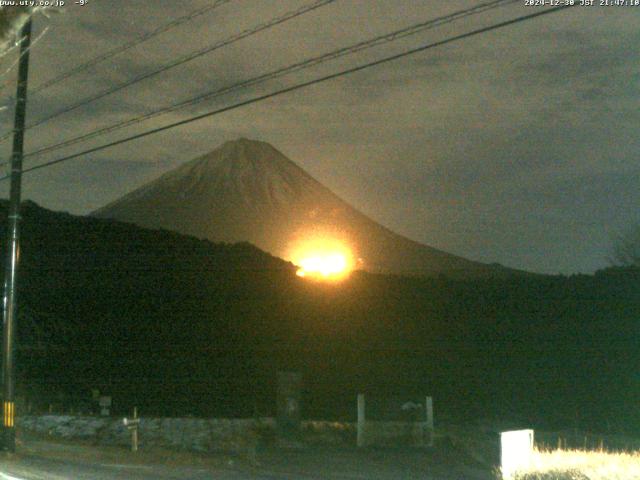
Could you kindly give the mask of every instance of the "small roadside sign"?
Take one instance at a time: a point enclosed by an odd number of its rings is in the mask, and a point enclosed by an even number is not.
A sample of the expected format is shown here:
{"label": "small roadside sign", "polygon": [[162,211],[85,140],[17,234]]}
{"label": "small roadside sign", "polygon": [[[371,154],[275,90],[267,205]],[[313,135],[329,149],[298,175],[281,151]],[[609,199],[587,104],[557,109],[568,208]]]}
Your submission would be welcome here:
{"label": "small roadside sign", "polygon": [[137,407],[134,407],[133,418],[123,418],[123,423],[126,428],[131,432],[131,450],[135,453],[138,449],[138,430],[140,422],[138,415]]}

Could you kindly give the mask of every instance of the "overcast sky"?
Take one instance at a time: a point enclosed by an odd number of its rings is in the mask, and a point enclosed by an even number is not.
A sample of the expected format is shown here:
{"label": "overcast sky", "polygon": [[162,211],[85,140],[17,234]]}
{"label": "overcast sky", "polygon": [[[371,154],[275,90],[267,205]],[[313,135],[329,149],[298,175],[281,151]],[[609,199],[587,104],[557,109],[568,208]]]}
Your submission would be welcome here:
{"label": "overcast sky", "polygon": [[[588,273],[606,266],[613,236],[640,221],[640,7],[591,7],[568,9],[388,63],[29,174],[24,176],[24,196],[50,209],[85,214],[228,140],[243,136],[268,141],[337,194],[380,223],[412,239],[475,260],[546,273]],[[487,1],[483,0],[337,0],[331,4],[195,60],[26,132],[26,152],[339,48]],[[35,16],[30,82],[32,88],[88,59],[138,37],[214,0],[90,0],[82,7],[69,0],[58,14]],[[234,0],[29,98],[28,123],[165,63],[309,3],[314,0]],[[538,10],[522,1],[184,109],[65,150],[25,160],[26,167],[306,80]],[[14,93],[15,67],[1,78],[3,103]],[[13,127],[10,107],[0,112],[1,132]],[[2,73],[12,66],[16,55],[1,58]],[[9,141],[0,146],[2,158],[9,158]],[[0,194],[8,196],[7,182],[2,183]]]}

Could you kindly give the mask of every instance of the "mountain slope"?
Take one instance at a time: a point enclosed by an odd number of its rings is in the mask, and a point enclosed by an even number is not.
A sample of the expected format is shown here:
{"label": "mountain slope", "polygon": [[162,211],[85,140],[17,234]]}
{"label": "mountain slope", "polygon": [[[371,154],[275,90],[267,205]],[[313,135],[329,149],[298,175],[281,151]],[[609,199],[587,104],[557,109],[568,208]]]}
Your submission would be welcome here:
{"label": "mountain slope", "polygon": [[515,272],[503,267],[478,263],[414,242],[383,227],[348,204],[269,144],[245,139],[225,143],[210,153],[185,164],[93,213],[97,217],[112,218],[150,228],[162,228],[216,241],[232,242],[247,241],[275,255],[290,260],[297,241],[315,235],[336,238],[348,245],[354,253],[358,268],[374,272],[406,274],[446,275],[456,277],[495,276]]}

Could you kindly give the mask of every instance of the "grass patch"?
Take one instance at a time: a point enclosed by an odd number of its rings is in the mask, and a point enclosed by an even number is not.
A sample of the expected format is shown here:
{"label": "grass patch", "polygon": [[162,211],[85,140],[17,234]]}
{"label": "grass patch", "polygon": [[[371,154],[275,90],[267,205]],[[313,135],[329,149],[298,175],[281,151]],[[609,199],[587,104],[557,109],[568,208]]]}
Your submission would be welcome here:
{"label": "grass patch", "polygon": [[640,480],[640,452],[618,452],[571,450],[544,450],[536,449],[533,455],[532,462],[529,468],[519,471],[513,476],[513,480]]}

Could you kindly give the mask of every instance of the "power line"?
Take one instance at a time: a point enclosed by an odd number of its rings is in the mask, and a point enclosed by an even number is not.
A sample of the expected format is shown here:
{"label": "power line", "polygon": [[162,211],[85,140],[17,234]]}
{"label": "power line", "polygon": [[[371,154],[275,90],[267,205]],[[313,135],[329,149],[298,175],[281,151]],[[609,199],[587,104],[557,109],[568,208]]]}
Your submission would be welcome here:
{"label": "power line", "polygon": [[[144,73],[125,82],[98,93],[80,102],[60,110],[29,125],[26,129],[30,129],[45,123],[59,116],[85,106],[96,101],[140,82],[219,49],[297,17],[319,8],[336,0],[318,0],[313,3],[302,7],[296,10],[290,11],[267,22],[234,35],[214,44],[184,56],[149,72]],[[0,137],[0,142],[6,140],[12,134],[9,132]],[[230,0],[224,0],[224,4]]]}
{"label": "power line", "polygon": [[40,92],[71,77],[100,63],[137,46],[147,41],[152,38],[168,31],[209,12],[231,1],[232,0],[217,0],[212,4],[193,11],[183,16],[173,20],[129,42],[112,49],[85,62],[60,75],[42,83],[29,92],[32,94]]}
{"label": "power line", "polygon": [[[21,53],[18,57],[10,66],[0,73],[0,78],[1,78],[9,74],[19,63],[22,57],[26,52],[25,53]],[[28,51],[34,48],[39,41],[46,35],[49,29],[49,25],[43,29],[43,30],[31,43]],[[15,43],[15,47],[19,47],[24,40],[24,38],[19,40]],[[0,106],[0,109],[7,108],[6,104],[5,106]],[[4,52],[5,55],[8,52]],[[12,99],[14,97],[9,97]]]}
{"label": "power line", "polygon": [[244,88],[258,84],[344,56],[389,42],[455,21],[464,17],[488,11],[520,0],[495,0],[470,8],[458,11],[451,14],[426,21],[389,33],[317,56],[299,62],[217,90],[203,94],[170,106],[161,108],[151,112],[98,129],[71,139],[30,152],[25,157],[38,155],[68,146],[127,127],[137,124],[155,117],[223,95]]}
{"label": "power line", "polygon": [[[543,10],[479,29],[415,48],[374,61],[304,82],[247,100],[157,128],[115,141],[74,154],[28,168],[22,172],[26,173],[41,169],[74,159],[82,156],[135,140],[219,114],[281,95],[366,69],[375,66],[397,60],[404,57],[487,32],[573,7],[574,5],[565,5]],[[0,178],[0,182],[10,177],[6,176]]]}
{"label": "power line", "polygon": [[[95,57],[79,65],[64,73],[45,82],[30,90],[30,94],[36,94],[73,76],[98,64],[132,48],[154,37],[172,29],[232,1],[233,0],[217,0],[214,4],[192,11],[188,14],[178,18],[151,31],[131,41]],[[12,132],[7,132],[0,137],[0,143],[4,142],[11,137]],[[15,98],[10,96],[6,101],[7,104]],[[27,131],[32,125],[26,127]],[[36,41],[43,35],[41,34]]]}

